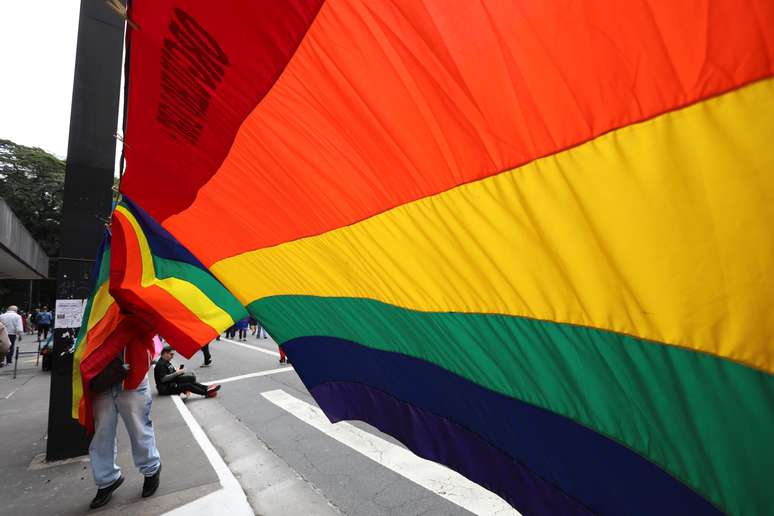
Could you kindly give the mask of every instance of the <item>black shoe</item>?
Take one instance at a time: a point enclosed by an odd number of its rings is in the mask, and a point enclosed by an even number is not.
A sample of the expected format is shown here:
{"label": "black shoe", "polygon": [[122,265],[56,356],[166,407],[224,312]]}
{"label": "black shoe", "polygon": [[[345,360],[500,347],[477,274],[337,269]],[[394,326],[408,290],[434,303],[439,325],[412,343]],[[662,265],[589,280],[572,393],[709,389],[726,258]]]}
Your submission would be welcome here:
{"label": "black shoe", "polygon": [[90,508],[95,509],[103,506],[107,504],[112,496],[112,492],[116,490],[123,482],[124,480],[123,476],[120,476],[117,480],[113,482],[110,486],[103,488],[99,488],[96,495],[90,504]]}
{"label": "black shoe", "polygon": [[201,367],[209,367],[212,363],[211,359],[210,361],[205,361],[202,365]]}
{"label": "black shoe", "polygon": [[145,477],[143,485],[142,494],[143,498],[152,496],[157,490],[159,486],[160,480],[161,465],[159,465],[157,472],[150,476]]}

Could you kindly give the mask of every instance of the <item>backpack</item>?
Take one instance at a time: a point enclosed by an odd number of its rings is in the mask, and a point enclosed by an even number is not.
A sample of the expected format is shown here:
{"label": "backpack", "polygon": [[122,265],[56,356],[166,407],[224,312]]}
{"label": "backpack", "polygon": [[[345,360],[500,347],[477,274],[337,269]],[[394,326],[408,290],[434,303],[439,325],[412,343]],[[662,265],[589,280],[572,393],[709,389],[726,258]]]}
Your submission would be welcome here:
{"label": "backpack", "polygon": [[107,366],[90,381],[89,386],[92,391],[96,393],[105,392],[113,386],[122,382],[127,377],[128,372],[123,363],[117,356],[107,364]]}
{"label": "backpack", "polygon": [[9,352],[11,344],[7,330],[4,324],[0,321],[0,355],[3,355]]}

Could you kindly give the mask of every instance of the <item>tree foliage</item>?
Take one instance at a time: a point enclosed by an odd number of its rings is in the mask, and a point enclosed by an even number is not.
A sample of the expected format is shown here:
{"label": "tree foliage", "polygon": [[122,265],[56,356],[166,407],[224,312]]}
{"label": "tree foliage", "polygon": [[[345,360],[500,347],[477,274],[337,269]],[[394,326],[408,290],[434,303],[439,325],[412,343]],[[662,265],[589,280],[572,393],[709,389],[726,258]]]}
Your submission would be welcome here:
{"label": "tree foliage", "polygon": [[65,162],[41,149],[23,146],[7,140],[0,139],[0,195],[49,256],[57,256],[59,252],[60,226],[62,215],[65,169]]}

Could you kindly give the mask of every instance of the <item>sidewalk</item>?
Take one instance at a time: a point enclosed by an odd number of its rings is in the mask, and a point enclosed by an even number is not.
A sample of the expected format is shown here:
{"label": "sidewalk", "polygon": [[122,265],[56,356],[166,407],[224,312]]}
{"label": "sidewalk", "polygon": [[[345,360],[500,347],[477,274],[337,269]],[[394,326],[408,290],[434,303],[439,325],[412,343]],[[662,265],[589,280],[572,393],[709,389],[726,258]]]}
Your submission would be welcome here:
{"label": "sidewalk", "polygon": [[[152,497],[145,499],[140,497],[142,477],[133,466],[128,438],[123,424],[119,423],[119,451],[118,462],[126,479],[107,506],[97,511],[89,511],[88,505],[96,492],[87,456],[50,464],[44,462],[46,443],[50,374],[34,368],[34,362],[21,368],[16,379],[12,380],[12,368],[0,368],[0,440],[4,443],[0,459],[0,514],[32,516],[43,515],[81,515],[87,512],[99,514],[155,515],[181,507],[221,488],[218,476],[177,409],[170,397],[154,397],[152,416],[164,467],[158,492]],[[22,343],[23,351],[36,350],[36,343],[30,337]]]}
{"label": "sidewalk", "polygon": [[[16,380],[12,378],[13,368],[0,368],[0,437],[4,451],[0,456],[0,515],[34,516],[100,514],[190,516],[217,514],[236,516],[256,513],[267,516],[332,516],[340,513],[321,493],[264,444],[217,400],[192,399],[154,395],[152,417],[164,467],[158,492],[146,500],[140,497],[142,477],[133,466],[128,438],[122,422],[118,424],[119,459],[125,480],[108,505],[98,510],[90,510],[88,506],[95,492],[88,456],[47,464],[45,456],[50,380],[50,374],[36,367],[34,354],[20,359]],[[37,342],[26,335],[21,351],[37,350]]]}

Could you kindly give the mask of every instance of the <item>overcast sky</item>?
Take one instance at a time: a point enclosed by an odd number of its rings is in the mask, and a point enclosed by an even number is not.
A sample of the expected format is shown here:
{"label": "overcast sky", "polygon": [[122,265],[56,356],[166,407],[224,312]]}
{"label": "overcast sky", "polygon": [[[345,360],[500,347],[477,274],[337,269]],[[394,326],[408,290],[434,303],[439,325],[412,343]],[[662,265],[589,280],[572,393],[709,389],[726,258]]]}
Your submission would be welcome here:
{"label": "overcast sky", "polygon": [[66,158],[80,0],[0,0],[0,138],[9,139],[23,145],[40,147],[62,158]]}

